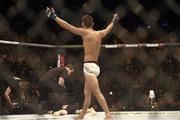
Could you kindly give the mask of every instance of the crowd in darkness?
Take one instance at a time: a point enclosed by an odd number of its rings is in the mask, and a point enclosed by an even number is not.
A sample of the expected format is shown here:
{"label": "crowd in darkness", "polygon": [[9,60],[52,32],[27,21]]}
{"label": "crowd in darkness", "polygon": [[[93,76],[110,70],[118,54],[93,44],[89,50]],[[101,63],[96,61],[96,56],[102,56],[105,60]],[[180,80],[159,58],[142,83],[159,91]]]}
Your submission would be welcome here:
{"label": "crowd in darkness", "polygon": [[[100,87],[105,96],[109,105],[112,110],[149,110],[148,97],[150,90],[154,90],[156,95],[154,105],[154,110],[179,110],[180,102],[179,94],[180,92],[180,75],[179,77],[180,69],[180,53],[178,47],[163,47],[161,48],[128,48],[108,49],[102,48],[99,60],[99,64],[101,68],[101,73],[99,77]],[[42,112],[40,105],[38,102],[38,83],[40,78],[50,69],[57,66],[57,54],[60,50],[52,49],[37,48],[18,46],[1,46],[1,54],[0,65],[1,95],[1,105],[4,109],[3,114],[30,113],[35,113]],[[65,63],[72,63],[75,67],[75,72],[72,78],[67,83],[66,93],[67,97],[65,101],[69,104],[74,104],[78,103],[81,107],[83,98],[83,86],[84,78],[82,72],[82,62],[83,54],[81,49],[68,49],[63,52],[65,59]],[[20,107],[16,108],[15,106],[9,105],[6,97],[4,97],[5,93],[10,87],[9,96],[14,104],[19,103],[27,107]],[[92,105],[96,106],[96,110],[101,110],[94,98],[92,98]],[[39,106],[39,109],[35,108]]]}
{"label": "crowd in darkness", "polygon": [[[4,40],[31,43],[45,44],[62,45],[82,44],[82,40],[69,32],[64,30],[53,21],[48,19],[45,13],[46,6],[53,6],[59,16],[68,22],[76,26],[80,26],[81,22],[81,17],[85,14],[89,14],[93,16],[95,24],[93,29],[102,29],[108,24],[112,17],[114,12],[118,13],[120,17],[119,23],[113,29],[110,35],[103,40],[101,44],[120,44],[143,43],[179,43],[179,14],[176,9],[172,9],[176,7],[169,6],[172,1],[152,0],[148,1],[140,0],[88,0],[51,0],[52,3],[42,0],[40,2],[36,0],[10,0],[6,1],[0,1],[0,39]],[[168,47],[144,48],[126,48],[108,49],[102,48],[99,58],[99,63],[101,70],[99,78],[100,87],[107,100],[109,106],[112,111],[123,110],[151,110],[153,105],[149,105],[148,100],[149,91],[153,89],[156,95],[153,106],[153,110],[180,110],[180,50],[179,46],[166,46]],[[44,112],[38,100],[39,95],[38,90],[38,84],[40,79],[48,70],[57,66],[57,56],[60,52],[65,58],[65,64],[72,63],[75,67],[75,72],[72,77],[67,83],[65,104],[78,104],[81,108],[83,100],[83,89],[84,77],[82,72],[83,50],[80,48],[64,49],[20,46],[13,45],[0,44],[0,114],[42,113]],[[97,111],[102,111],[93,97],[92,104]]]}

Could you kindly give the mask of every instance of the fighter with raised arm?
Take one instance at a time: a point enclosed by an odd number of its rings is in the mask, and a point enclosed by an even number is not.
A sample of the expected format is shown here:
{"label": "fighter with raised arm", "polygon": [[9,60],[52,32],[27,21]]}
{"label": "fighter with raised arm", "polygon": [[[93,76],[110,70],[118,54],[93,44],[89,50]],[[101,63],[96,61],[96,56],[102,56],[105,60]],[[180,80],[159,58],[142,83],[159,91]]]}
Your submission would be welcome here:
{"label": "fighter with raised arm", "polygon": [[65,29],[66,29],[71,32],[82,37],[84,50],[85,55],[84,60],[84,65],[83,69],[85,78],[85,84],[84,93],[85,97],[82,111],[78,117],[74,119],[78,120],[82,120],[91,102],[91,93],[96,97],[100,105],[104,111],[106,115],[105,118],[105,120],[111,120],[112,118],[105,99],[99,88],[98,78],[97,80],[97,78],[100,73],[100,69],[98,65],[98,58],[100,51],[101,42],[102,38],[106,36],[112,29],[115,23],[119,20],[119,16],[116,14],[114,14],[112,21],[104,30],[99,30],[97,31],[93,29],[93,25],[94,25],[93,19],[90,15],[86,15],[82,17],[82,28],[78,28],[70,24],[58,17],[57,16],[53,8],[47,8],[46,13],[49,18],[56,21],[59,25]]}

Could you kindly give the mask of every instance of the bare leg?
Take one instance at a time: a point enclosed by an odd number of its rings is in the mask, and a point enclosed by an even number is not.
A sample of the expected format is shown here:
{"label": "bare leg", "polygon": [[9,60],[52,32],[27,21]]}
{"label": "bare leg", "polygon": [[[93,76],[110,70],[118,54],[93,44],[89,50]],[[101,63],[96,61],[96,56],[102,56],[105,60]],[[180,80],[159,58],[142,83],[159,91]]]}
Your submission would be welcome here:
{"label": "bare leg", "polygon": [[94,75],[90,75],[92,76],[86,76],[85,87],[85,98],[83,108],[81,114],[74,120],[81,120],[83,119],[88,107],[89,107],[91,99],[91,90],[97,99],[99,103],[104,111],[106,115],[105,120],[111,120],[111,115],[107,105],[107,103],[99,88],[99,84],[96,76]]}
{"label": "bare leg", "polygon": [[85,115],[87,110],[90,105],[91,101],[91,92],[89,88],[89,82],[88,84],[89,80],[85,80],[85,85],[84,92],[85,98],[82,111],[78,117],[74,119],[77,120],[81,120],[84,118],[84,114]]}
{"label": "bare leg", "polygon": [[104,97],[99,88],[99,85],[98,80],[96,76],[95,76],[91,78],[93,79],[92,80],[91,83],[93,87],[92,91],[93,95],[97,98],[98,102],[104,111],[106,115],[105,119],[107,120],[111,120],[111,115],[107,105],[107,103]]}

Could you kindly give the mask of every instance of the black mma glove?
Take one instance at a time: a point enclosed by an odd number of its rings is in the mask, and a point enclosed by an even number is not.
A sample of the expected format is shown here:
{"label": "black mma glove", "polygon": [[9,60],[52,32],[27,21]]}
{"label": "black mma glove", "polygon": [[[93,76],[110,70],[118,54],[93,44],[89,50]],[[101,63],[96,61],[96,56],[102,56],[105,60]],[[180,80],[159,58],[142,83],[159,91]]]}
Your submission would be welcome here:
{"label": "black mma glove", "polygon": [[46,10],[46,14],[48,17],[49,18],[53,20],[56,20],[54,19],[58,16],[55,14],[55,10],[52,8],[47,7]]}

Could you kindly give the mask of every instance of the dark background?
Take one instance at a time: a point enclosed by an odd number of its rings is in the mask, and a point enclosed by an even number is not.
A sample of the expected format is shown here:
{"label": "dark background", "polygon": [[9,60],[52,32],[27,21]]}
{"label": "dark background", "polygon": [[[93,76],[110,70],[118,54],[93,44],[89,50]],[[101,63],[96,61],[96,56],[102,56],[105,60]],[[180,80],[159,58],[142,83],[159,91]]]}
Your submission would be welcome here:
{"label": "dark background", "polygon": [[[180,15],[179,11],[180,7],[180,2],[177,0],[113,0],[97,0],[99,1],[91,0],[0,0],[0,38],[12,41],[18,41],[38,43],[49,44],[81,44],[82,42],[79,37],[75,36],[59,27],[54,21],[48,20],[45,14],[45,10],[46,6],[50,6],[54,7],[60,17],[72,24],[76,26],[81,26],[81,17],[85,14],[91,14],[94,18],[95,24],[94,29],[103,29],[110,21],[114,12],[117,12],[121,18],[119,22],[119,26],[121,26],[123,30],[128,30],[123,36],[119,36],[116,30],[114,34],[110,35],[104,43],[123,43],[128,41],[132,43],[145,42],[179,42],[179,37]],[[175,41],[166,40],[162,41],[154,40],[147,41],[141,40],[148,36],[149,39],[159,39],[167,35],[172,35],[176,37]],[[141,38],[137,35],[137,31],[139,27],[146,31],[148,34]],[[131,40],[129,34],[133,35],[137,40]],[[141,7],[141,9],[136,13],[136,9]],[[76,41],[72,41],[72,39],[77,39]],[[110,41],[109,39],[114,39]]]}
{"label": "dark background", "polygon": [[[82,44],[81,38],[63,29],[53,21],[48,19],[45,13],[46,6],[53,6],[58,16],[70,23],[76,26],[81,26],[81,17],[86,14],[89,14],[93,16],[95,24],[94,29],[104,29],[110,22],[115,11],[120,15],[120,21],[115,26],[110,34],[103,40],[103,44],[158,43],[179,43],[180,32],[179,28],[180,24],[180,2],[177,0],[53,0],[49,1],[45,0],[0,0],[0,39],[3,40],[43,44],[63,45],[78,44]],[[149,48],[145,47],[108,49],[102,48],[99,58],[99,63],[101,70],[99,78],[100,87],[110,106],[111,110],[150,110],[144,107],[147,105],[147,99],[149,94],[149,90],[154,89],[156,96],[156,110],[180,110],[180,99],[179,95],[180,87],[180,49],[178,45],[176,46],[155,47]],[[68,100],[72,100],[70,102],[76,102],[83,103],[83,89],[84,77],[82,72],[83,64],[83,58],[84,54],[82,48],[61,49],[57,48],[29,47],[21,45],[5,45],[1,43],[0,46],[0,65],[1,75],[0,77],[9,75],[21,78],[21,79],[29,82],[32,88],[37,87],[40,78],[51,68],[57,66],[57,57],[59,53],[64,56],[64,64],[71,63],[74,65],[76,70],[72,78],[67,85],[67,93],[71,95]],[[93,97],[92,104],[98,105],[97,101]],[[97,109],[101,109],[99,105]],[[2,80],[7,80],[3,78]]]}

